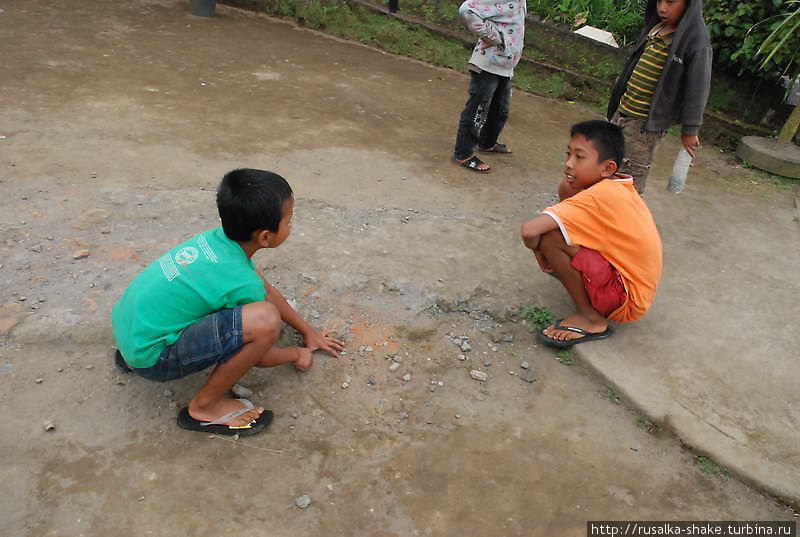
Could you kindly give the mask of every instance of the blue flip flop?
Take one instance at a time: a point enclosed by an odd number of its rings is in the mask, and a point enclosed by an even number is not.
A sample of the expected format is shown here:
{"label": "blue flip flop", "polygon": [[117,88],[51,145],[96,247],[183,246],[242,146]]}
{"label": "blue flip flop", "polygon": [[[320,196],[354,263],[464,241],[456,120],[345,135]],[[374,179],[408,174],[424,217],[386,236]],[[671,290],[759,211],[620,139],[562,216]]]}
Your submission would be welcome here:
{"label": "blue flip flop", "polygon": [[598,333],[590,332],[580,328],[560,325],[563,319],[555,321],[553,327],[556,329],[569,331],[579,334],[584,337],[575,338],[568,340],[561,340],[553,338],[544,334],[544,329],[537,334],[539,341],[549,346],[560,348],[568,348],[576,344],[591,341],[605,339],[611,336],[615,330],[609,325],[605,331]]}

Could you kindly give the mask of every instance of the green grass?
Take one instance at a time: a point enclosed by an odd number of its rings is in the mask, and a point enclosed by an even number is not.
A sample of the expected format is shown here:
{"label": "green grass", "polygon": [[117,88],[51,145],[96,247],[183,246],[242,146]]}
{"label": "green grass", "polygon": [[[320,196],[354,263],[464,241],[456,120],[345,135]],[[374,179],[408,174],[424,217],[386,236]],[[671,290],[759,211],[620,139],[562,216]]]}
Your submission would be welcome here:
{"label": "green grass", "polygon": [[607,398],[613,403],[617,404],[621,404],[621,399],[616,391],[613,387],[608,386],[607,389]]}
{"label": "green grass", "polygon": [[729,472],[725,468],[720,466],[711,459],[711,458],[703,456],[697,456],[695,460],[701,471],[708,475],[716,477],[729,477]]}
{"label": "green grass", "polygon": [[650,434],[657,434],[661,431],[661,427],[657,424],[644,417],[640,416],[637,420],[636,424]]}
{"label": "green grass", "polygon": [[548,308],[540,306],[533,306],[529,305],[523,307],[520,312],[520,316],[529,323],[531,331],[538,331],[542,330],[553,323],[554,318],[553,314]]}
{"label": "green grass", "polygon": [[560,364],[567,366],[571,366],[574,365],[575,361],[570,350],[566,349],[557,352],[556,357]]}

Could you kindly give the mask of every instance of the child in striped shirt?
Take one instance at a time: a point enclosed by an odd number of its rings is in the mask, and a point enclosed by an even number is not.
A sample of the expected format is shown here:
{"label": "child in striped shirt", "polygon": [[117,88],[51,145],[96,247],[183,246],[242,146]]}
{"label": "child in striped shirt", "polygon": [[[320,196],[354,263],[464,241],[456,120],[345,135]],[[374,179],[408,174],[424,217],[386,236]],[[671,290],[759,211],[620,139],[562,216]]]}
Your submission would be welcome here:
{"label": "child in striped shirt", "polygon": [[710,88],[712,53],[709,35],[702,17],[702,0],[649,0],[645,13],[643,30],[612,92],[608,108],[608,120],[622,128],[626,145],[626,158],[620,171],[634,176],[636,189],[640,194],[644,192],[648,173],[657,145],[669,127],[676,123],[681,123],[683,145],[693,158],[700,144],[698,134]]}

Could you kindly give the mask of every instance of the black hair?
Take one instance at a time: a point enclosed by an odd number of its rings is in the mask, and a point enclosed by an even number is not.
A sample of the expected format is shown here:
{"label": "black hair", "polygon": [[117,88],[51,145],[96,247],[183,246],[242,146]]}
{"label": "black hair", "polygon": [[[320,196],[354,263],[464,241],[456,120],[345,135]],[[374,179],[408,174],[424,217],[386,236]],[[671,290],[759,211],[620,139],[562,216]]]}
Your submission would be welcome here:
{"label": "black hair", "polygon": [[292,189],[283,177],[271,171],[243,168],[228,172],[223,178],[217,191],[217,206],[223,229],[227,237],[234,241],[243,242],[249,241],[254,231],[264,229],[273,232],[277,232],[283,213],[283,204],[293,196]]}
{"label": "black hair", "polygon": [[625,145],[623,133],[620,127],[609,122],[601,120],[591,120],[575,124],[571,127],[570,136],[583,135],[588,141],[592,142],[598,153],[600,163],[606,160],[614,160],[619,168],[622,164],[625,153]]}

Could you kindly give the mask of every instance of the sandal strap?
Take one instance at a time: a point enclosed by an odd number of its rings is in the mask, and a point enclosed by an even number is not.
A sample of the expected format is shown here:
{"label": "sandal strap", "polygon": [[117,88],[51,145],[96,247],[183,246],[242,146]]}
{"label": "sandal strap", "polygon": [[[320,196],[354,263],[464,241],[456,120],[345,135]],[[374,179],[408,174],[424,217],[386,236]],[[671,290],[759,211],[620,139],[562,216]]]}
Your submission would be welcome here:
{"label": "sandal strap", "polygon": [[246,399],[236,399],[241,402],[244,403],[244,407],[226,414],[210,422],[202,422],[201,425],[203,426],[218,425],[224,425],[228,422],[246,413],[255,407],[254,406],[253,403]]}

